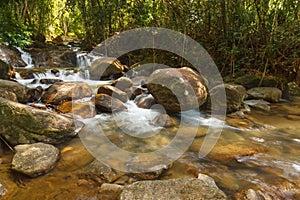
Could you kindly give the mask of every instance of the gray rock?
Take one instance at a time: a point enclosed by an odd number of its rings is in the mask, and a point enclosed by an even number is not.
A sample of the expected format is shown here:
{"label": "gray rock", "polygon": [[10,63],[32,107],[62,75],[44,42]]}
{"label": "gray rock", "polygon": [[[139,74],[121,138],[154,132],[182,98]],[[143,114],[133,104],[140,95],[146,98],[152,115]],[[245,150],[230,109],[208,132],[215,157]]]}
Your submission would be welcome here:
{"label": "gray rock", "polygon": [[[292,96],[296,96],[300,97],[300,88],[295,82],[291,82],[289,83],[288,84],[289,90],[289,94]],[[300,73],[300,70],[299,71]]]}
{"label": "gray rock", "polygon": [[132,184],[125,187],[120,196],[120,200],[141,200],[139,199],[148,200],[187,200],[185,199],[194,200],[204,200],[208,199],[221,200],[226,199],[226,195],[219,189],[215,185],[200,179],[192,178],[182,178],[178,179],[162,180],[148,181],[144,181],[136,182]]}
{"label": "gray rock", "polygon": [[203,78],[198,74],[190,68],[185,67],[177,69],[173,68],[160,69],[153,72],[149,78],[147,83],[147,87],[149,91],[153,96],[155,98],[156,102],[164,106],[166,110],[171,111],[178,112],[192,109],[197,108],[205,102],[207,97],[207,92],[205,86],[205,82]]}
{"label": "gray rock", "polygon": [[257,88],[253,88],[247,91],[248,97],[248,99],[262,99],[271,102],[279,102],[282,95],[282,91],[277,88],[273,87],[255,87]]}
{"label": "gray rock", "polygon": [[[244,99],[246,95],[246,90],[242,85],[230,84],[224,84],[225,91],[226,93],[227,113],[235,112],[235,111],[239,110]],[[219,99],[215,98],[215,105],[214,105],[217,110],[223,106],[225,106],[225,102],[224,99]],[[221,88],[222,90],[223,85],[219,85],[211,89],[210,94],[211,97],[218,94],[220,90]]]}
{"label": "gray rock", "polygon": [[123,91],[125,91],[129,88],[133,86],[133,84],[132,80],[126,77],[121,77],[117,79],[111,84],[114,86],[119,89]]}
{"label": "gray rock", "polygon": [[83,82],[56,82],[44,93],[41,99],[44,103],[48,104],[57,105],[62,104],[62,103],[67,101],[71,101],[75,99],[79,99],[92,96],[92,91],[88,84],[87,84]]}
{"label": "gray rock", "polygon": [[100,192],[101,193],[106,193],[104,192],[113,193],[121,193],[121,192],[124,187],[125,186],[123,186],[116,184],[104,183],[101,185]]}
{"label": "gray rock", "polygon": [[56,165],[60,157],[60,151],[55,147],[51,145],[42,143],[34,143],[36,144],[24,145],[19,145],[15,146],[16,153],[13,158],[12,163],[12,169],[27,175],[31,177],[35,177],[46,173],[53,169]]}
{"label": "gray rock", "polygon": [[62,116],[50,111],[41,110],[33,107],[18,103],[10,101],[4,98],[0,98],[0,133],[9,143],[13,145],[20,144],[25,144],[38,142],[42,142],[55,144],[64,142],[65,141],[76,135],[75,131],[74,123],[73,119],[68,117]]}
{"label": "gray rock", "polygon": [[27,102],[29,99],[28,93],[30,89],[27,87],[16,82],[5,80],[0,80],[0,93],[4,93],[6,91],[15,93],[15,94],[17,98],[18,102],[23,103],[27,103]]}
{"label": "gray rock", "polygon": [[244,103],[254,108],[260,109],[266,111],[270,111],[271,107],[270,108],[270,103],[266,101],[259,99],[261,100],[248,100],[244,101]]}
{"label": "gray rock", "polygon": [[6,187],[3,183],[0,182],[0,197],[3,197],[7,192],[8,191]]}

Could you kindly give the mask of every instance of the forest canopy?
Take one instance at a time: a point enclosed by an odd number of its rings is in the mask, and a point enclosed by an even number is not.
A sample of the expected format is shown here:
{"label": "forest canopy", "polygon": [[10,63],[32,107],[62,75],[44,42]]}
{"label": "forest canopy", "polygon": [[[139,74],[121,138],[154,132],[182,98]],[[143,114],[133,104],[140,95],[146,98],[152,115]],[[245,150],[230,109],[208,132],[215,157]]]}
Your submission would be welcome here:
{"label": "forest canopy", "polygon": [[243,68],[251,68],[256,70],[267,71],[271,73],[285,73],[292,76],[296,73],[300,65],[299,57],[300,53],[300,30],[299,21],[300,0],[295,0],[0,0],[0,42],[7,42],[12,45],[17,45],[23,47],[29,45],[37,34],[42,34],[49,40],[58,36],[69,36],[81,41],[84,46],[90,48],[118,32],[139,27],[162,27],[172,29],[188,35],[205,47],[212,56],[221,70],[229,71],[234,75],[235,70]]}

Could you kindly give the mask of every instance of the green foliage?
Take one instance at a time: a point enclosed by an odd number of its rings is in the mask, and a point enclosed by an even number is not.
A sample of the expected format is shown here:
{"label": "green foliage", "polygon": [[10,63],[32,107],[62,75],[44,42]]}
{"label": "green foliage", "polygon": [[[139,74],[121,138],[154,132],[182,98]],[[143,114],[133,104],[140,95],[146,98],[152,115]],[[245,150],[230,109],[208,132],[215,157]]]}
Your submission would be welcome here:
{"label": "green foliage", "polygon": [[[90,48],[114,34],[126,30],[139,27],[147,27],[152,26],[169,28],[187,34],[205,47],[211,55],[224,74],[234,76],[236,70],[245,69],[252,69],[261,71],[265,73],[286,73],[293,76],[299,69],[300,39],[300,0],[186,0],[17,0],[4,0],[0,5],[6,10],[11,21],[2,20],[1,23],[7,22],[10,28],[1,27],[0,37],[4,40],[8,40],[13,43],[18,43],[29,36],[28,26],[34,31],[54,37],[58,35],[71,35],[84,40],[84,44]],[[0,19],[4,19],[2,13]]]}

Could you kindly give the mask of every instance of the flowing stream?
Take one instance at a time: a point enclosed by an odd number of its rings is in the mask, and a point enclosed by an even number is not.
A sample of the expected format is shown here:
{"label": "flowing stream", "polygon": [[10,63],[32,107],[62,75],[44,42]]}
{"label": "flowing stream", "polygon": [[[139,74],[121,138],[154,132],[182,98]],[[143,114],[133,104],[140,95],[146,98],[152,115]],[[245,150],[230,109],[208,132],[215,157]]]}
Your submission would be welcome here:
{"label": "flowing stream", "polygon": [[[141,152],[145,153],[155,151],[168,145],[177,135],[179,128],[186,136],[196,129],[197,133],[192,143],[179,159],[175,161],[159,179],[166,179],[183,177],[187,176],[196,177],[198,173],[204,173],[214,178],[217,184],[231,199],[238,198],[238,193],[252,189],[267,199],[300,199],[300,98],[295,98],[294,102],[283,102],[271,105],[271,112],[266,112],[255,110],[241,117],[231,116],[227,118],[225,126],[213,150],[205,158],[199,158],[198,153],[208,131],[208,126],[212,125],[214,129],[219,129],[223,122],[215,118],[211,118],[206,114],[193,111],[186,112],[173,116],[179,125],[172,128],[165,128],[152,124],[153,119],[161,112],[157,110],[149,110],[138,108],[133,101],[127,102],[128,110],[117,114],[99,114],[93,119],[98,121],[92,132],[102,130],[107,138],[119,148],[132,152]],[[115,158],[113,162],[117,165],[124,165],[124,160],[132,160],[133,158],[122,157],[122,153],[111,151],[107,148],[107,144],[100,141],[98,137],[90,133],[90,146],[86,147],[87,142],[82,142],[78,137],[66,144],[59,146],[62,156],[58,166],[48,174],[32,179],[16,174],[11,175],[10,166],[12,155],[11,151],[4,151],[5,156],[1,158],[0,173],[0,179],[5,181],[9,190],[7,195],[8,199],[97,199],[99,187],[95,182],[85,181],[81,176],[84,166],[93,160],[93,156],[86,149],[95,149],[100,153],[105,152],[108,157]],[[35,79],[55,78],[65,81],[84,81],[93,86],[106,83],[89,81],[85,71],[73,73],[61,69],[54,75],[50,70],[41,74],[35,74],[34,79],[27,80],[17,77],[17,81],[30,87],[42,85],[38,82],[32,83]],[[84,70],[88,65],[85,53],[78,56],[80,67]],[[114,181],[119,184],[128,184],[129,177],[124,177]],[[95,122],[89,119],[81,121],[87,124]],[[152,137],[134,137],[145,133]],[[83,128],[79,134],[87,134],[83,132],[92,130]]]}

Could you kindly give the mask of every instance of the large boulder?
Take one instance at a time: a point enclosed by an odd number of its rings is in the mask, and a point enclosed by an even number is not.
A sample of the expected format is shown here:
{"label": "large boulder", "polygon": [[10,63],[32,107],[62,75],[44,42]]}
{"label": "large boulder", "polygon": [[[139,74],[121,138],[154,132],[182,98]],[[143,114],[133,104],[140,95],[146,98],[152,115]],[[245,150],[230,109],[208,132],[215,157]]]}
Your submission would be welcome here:
{"label": "large boulder", "polygon": [[43,95],[41,99],[44,103],[48,104],[57,105],[64,103],[62,102],[70,101],[87,97],[91,97],[92,95],[92,91],[88,84],[87,84],[83,82],[56,82],[49,88],[47,90]]}
{"label": "large boulder", "polygon": [[257,88],[253,88],[247,91],[248,97],[248,99],[262,99],[271,102],[279,102],[282,95],[282,91],[277,88],[273,87],[255,87]]}
{"label": "large boulder", "polygon": [[12,163],[12,168],[13,170],[27,175],[31,177],[35,177],[46,173],[53,169],[57,164],[58,161],[60,157],[60,151],[55,147],[51,145],[42,143],[34,143],[36,144],[31,144],[19,145],[15,146],[16,153],[13,158]]}
{"label": "large boulder", "polygon": [[[210,98],[213,98],[214,95],[218,96],[219,93],[223,88],[224,87],[226,93],[227,113],[229,113],[237,111],[241,106],[243,101],[246,96],[246,90],[242,85],[230,84],[225,84],[223,85],[219,85],[215,87],[210,90]],[[224,99],[220,99],[216,98],[214,100],[214,108],[212,109],[220,110],[219,108],[226,105]]]}
{"label": "large boulder", "polygon": [[13,67],[7,64],[1,60],[0,61],[0,79],[8,80],[12,79],[11,78],[14,74],[14,72]]}
{"label": "large boulder", "polygon": [[127,102],[128,100],[128,98],[127,93],[126,93],[119,89],[113,86],[108,85],[104,85],[99,87],[97,93],[100,94],[106,94],[113,97],[118,99],[122,101],[123,102]]}
{"label": "large boulder", "polygon": [[26,63],[22,60],[21,55],[18,51],[19,50],[14,49],[14,50],[5,45],[0,44],[0,60],[1,60],[7,64],[11,65],[13,67],[25,67],[26,65]]}
{"label": "large boulder", "polygon": [[5,80],[0,80],[0,93],[4,94],[6,90],[7,91],[10,92],[15,93],[16,96],[18,101],[22,103],[27,103],[27,102],[29,99],[28,93],[30,89],[27,87],[16,82]]}
{"label": "large boulder", "polygon": [[150,77],[149,77],[147,85],[148,89],[154,98],[155,98],[156,102],[164,106],[166,110],[171,111],[178,112],[192,109],[197,108],[205,102],[207,97],[207,93],[204,80],[201,76],[191,69],[186,67],[177,69],[171,68],[161,69],[154,71]]}
{"label": "large boulder", "polygon": [[122,192],[120,196],[120,200],[138,200],[142,199],[145,200],[162,199],[169,200],[174,199],[178,200],[183,199],[192,199],[203,200],[208,199],[221,200],[226,199],[226,195],[214,184],[211,184],[211,181],[207,181],[202,179],[190,178],[182,178],[178,179],[163,180],[145,181],[139,181],[125,187]]}
{"label": "large boulder", "polygon": [[0,98],[0,134],[12,145],[33,143],[41,141],[42,142],[56,144],[61,143],[75,136],[75,129],[73,119],[63,116],[57,114],[53,112],[42,110],[18,103],[10,101],[4,98]]}
{"label": "large boulder", "polygon": [[98,113],[104,112],[108,112],[109,113],[123,111],[127,109],[126,105],[121,101],[120,100],[110,96],[106,94],[96,94],[95,97],[95,106]]}
{"label": "large boulder", "polygon": [[126,68],[126,66],[122,65],[116,58],[110,57],[104,57],[96,60],[95,60],[89,68],[90,74],[90,78],[93,80],[98,80],[110,77],[111,76],[115,77],[113,78],[120,77],[123,75]]}

